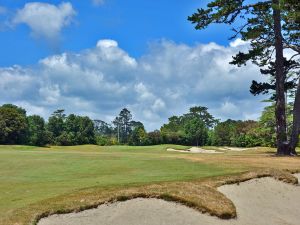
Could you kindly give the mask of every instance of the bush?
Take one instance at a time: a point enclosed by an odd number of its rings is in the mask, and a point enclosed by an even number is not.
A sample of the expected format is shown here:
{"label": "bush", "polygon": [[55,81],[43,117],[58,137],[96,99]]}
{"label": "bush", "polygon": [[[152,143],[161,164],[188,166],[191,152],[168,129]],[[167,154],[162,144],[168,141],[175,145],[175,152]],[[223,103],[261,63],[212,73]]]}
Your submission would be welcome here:
{"label": "bush", "polygon": [[96,136],[96,144],[101,146],[105,146],[116,145],[118,144],[117,139],[114,137],[105,136],[101,135],[97,135],[99,136]]}

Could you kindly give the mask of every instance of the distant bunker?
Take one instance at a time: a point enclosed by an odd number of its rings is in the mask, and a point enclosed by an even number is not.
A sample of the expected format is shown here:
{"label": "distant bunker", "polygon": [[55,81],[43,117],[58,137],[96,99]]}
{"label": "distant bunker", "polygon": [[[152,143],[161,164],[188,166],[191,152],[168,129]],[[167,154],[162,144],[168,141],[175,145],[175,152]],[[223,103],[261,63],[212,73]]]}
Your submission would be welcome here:
{"label": "distant bunker", "polygon": [[228,147],[222,147],[215,149],[209,150],[198,147],[191,147],[191,148],[184,150],[179,150],[171,148],[167,148],[167,151],[172,152],[192,153],[197,154],[222,154],[226,152],[224,151],[241,151],[254,150],[257,148],[246,148]]}

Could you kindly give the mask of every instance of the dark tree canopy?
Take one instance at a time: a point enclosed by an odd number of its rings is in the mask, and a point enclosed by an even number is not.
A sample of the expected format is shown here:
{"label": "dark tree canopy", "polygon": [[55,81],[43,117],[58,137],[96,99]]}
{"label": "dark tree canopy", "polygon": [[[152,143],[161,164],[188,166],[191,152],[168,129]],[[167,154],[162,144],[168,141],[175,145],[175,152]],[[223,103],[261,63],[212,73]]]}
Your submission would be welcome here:
{"label": "dark tree canopy", "polygon": [[6,104],[0,107],[0,143],[3,144],[18,144],[23,143],[26,137],[27,127],[26,115],[26,111],[23,109],[14,105],[8,104]]}
{"label": "dark tree canopy", "polygon": [[162,138],[165,143],[183,144],[194,145],[203,145],[207,142],[208,136],[208,131],[218,123],[218,120],[213,117],[208,111],[208,108],[201,106],[196,106],[190,108],[188,113],[181,116],[173,116],[168,119],[168,123],[163,125],[161,128]]}
{"label": "dark tree canopy", "polygon": [[38,146],[43,146],[49,143],[50,141],[50,134],[46,129],[45,120],[40,116],[36,115],[32,115],[27,118],[28,124],[28,133],[27,142],[29,145]]}

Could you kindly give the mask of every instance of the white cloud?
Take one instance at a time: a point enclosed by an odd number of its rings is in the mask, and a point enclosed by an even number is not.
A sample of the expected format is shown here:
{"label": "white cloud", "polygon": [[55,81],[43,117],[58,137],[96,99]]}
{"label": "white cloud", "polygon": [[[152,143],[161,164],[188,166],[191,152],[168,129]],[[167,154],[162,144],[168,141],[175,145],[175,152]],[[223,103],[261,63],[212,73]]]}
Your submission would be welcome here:
{"label": "white cloud", "polygon": [[236,47],[234,48],[242,46],[247,45],[251,42],[247,41],[244,41],[239,38],[235,39],[234,41],[230,42],[230,47]]}
{"label": "white cloud", "polygon": [[13,25],[24,24],[30,27],[32,34],[35,38],[42,38],[47,40],[48,42],[53,43],[59,40],[62,29],[70,25],[76,13],[71,3],[67,2],[64,2],[56,6],[48,3],[36,2],[32,2],[30,3],[26,3],[23,8],[18,10],[12,21]]}
{"label": "white cloud", "polygon": [[137,83],[139,84],[136,84],[134,88],[138,95],[138,99],[141,101],[152,101],[156,98],[155,97],[151,92],[150,93],[147,87],[142,83]]}
{"label": "white cloud", "polygon": [[60,94],[60,89],[58,84],[53,85],[55,86],[42,86],[39,90],[39,94],[42,99],[44,99],[45,104],[53,105],[58,103],[61,95]]}
{"label": "white cloud", "polygon": [[116,47],[114,48],[118,47],[118,43],[114,40],[107,39],[105,40],[99,40],[97,43],[97,47],[101,48],[105,48]]}
{"label": "white cloud", "polygon": [[228,117],[233,116],[231,115],[238,116],[240,113],[240,108],[236,105],[233,103],[229,101],[224,101],[226,102],[223,102],[220,109],[219,114],[222,114],[224,118],[225,117]]}
{"label": "white cloud", "polygon": [[158,112],[164,110],[166,105],[164,101],[163,100],[159,98],[160,99],[156,99],[154,102],[154,103],[151,108],[152,108],[154,112]]}
{"label": "white cloud", "polygon": [[49,116],[55,109],[64,108],[69,113],[76,113],[94,118],[111,120],[124,107],[128,107],[134,115],[135,119],[144,122],[148,130],[159,128],[170,116],[185,113],[189,107],[197,105],[207,106],[212,114],[221,119],[255,119],[264,105],[258,97],[254,97],[248,92],[252,80],[263,80],[258,70],[254,65],[238,68],[228,64],[232,56],[240,50],[247,48],[247,45],[238,45],[232,44],[226,47],[212,43],[205,45],[201,44],[193,46],[182,44],[177,44],[171,41],[164,40],[154,43],[143,57],[136,59],[119,47],[117,42],[113,40],[100,40],[94,48],[84,50],[78,53],[65,53],[48,57],[42,60],[31,69],[20,67],[0,68],[0,88],[1,102],[20,103],[30,112],[41,112],[43,116]]}
{"label": "white cloud", "polygon": [[105,2],[105,0],[92,0],[92,2],[95,6],[99,6],[104,4]]}

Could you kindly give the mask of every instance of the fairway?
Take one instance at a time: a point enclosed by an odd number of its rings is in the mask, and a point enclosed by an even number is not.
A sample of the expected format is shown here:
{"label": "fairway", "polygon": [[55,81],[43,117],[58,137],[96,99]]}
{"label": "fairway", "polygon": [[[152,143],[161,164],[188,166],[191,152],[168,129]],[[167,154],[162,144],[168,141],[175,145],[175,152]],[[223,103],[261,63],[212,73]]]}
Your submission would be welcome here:
{"label": "fairway", "polygon": [[88,205],[77,192],[87,191],[92,196],[92,192],[103,193],[108,190],[111,194],[115,190],[125,190],[134,187],[139,187],[151,184],[170,183],[183,181],[187,182],[198,181],[217,178],[263,168],[272,168],[296,170],[300,169],[300,161],[298,157],[292,158],[280,158],[271,156],[273,150],[266,148],[242,152],[228,152],[219,155],[203,154],[190,154],[165,151],[169,147],[180,149],[189,148],[183,146],[165,145],[142,147],[114,146],[110,147],[104,147],[89,145],[84,146],[43,148],[24,146],[0,146],[0,224],[27,224],[33,221],[42,212],[36,212],[36,208],[44,207],[48,210],[52,211],[51,204],[47,206],[46,202],[55,202],[64,197],[65,206],[55,206],[53,210],[68,208],[68,195],[72,201],[69,206],[74,206],[74,200],[79,201],[84,205]]}

